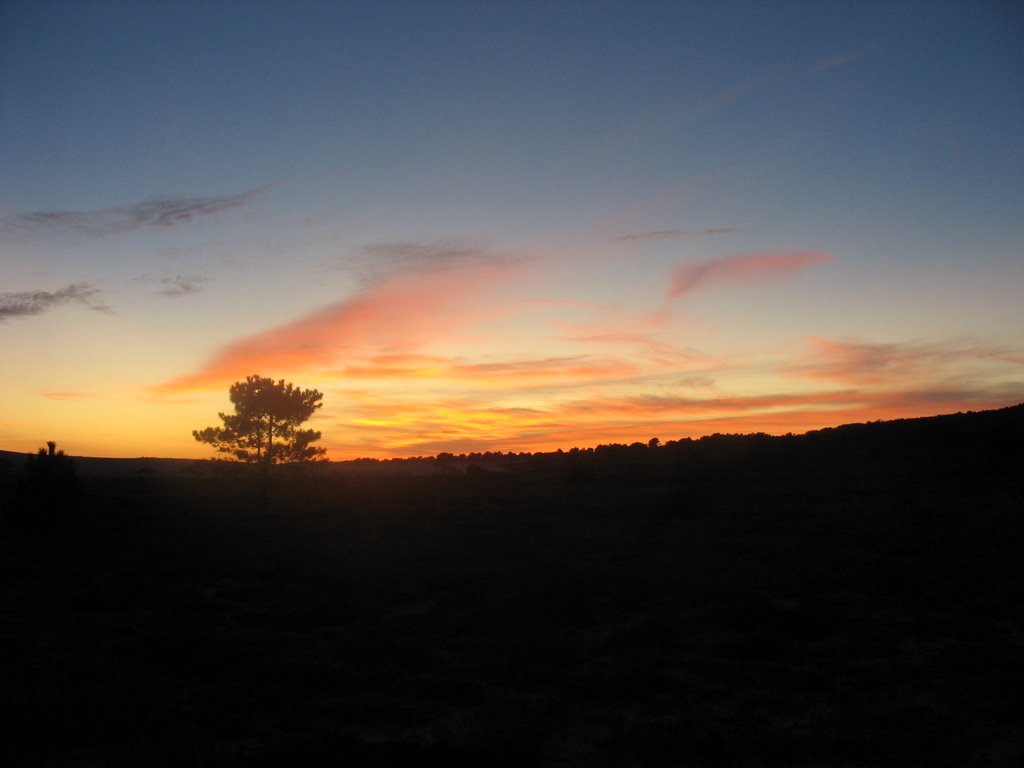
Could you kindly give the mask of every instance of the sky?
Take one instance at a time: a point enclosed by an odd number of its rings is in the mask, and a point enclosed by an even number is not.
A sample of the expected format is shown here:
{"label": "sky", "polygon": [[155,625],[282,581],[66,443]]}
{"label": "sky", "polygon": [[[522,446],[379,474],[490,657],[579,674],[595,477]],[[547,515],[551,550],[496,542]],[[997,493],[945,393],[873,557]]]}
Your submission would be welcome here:
{"label": "sky", "polygon": [[7,2],[0,10],[0,449],[31,452],[51,438],[72,455],[211,457],[191,431],[219,423],[230,384],[255,373],[323,392],[323,406],[310,421],[333,460],[479,451],[535,451],[738,432],[788,433],[847,423],[1002,407],[1024,401],[1024,9],[1011,2],[270,2]]}

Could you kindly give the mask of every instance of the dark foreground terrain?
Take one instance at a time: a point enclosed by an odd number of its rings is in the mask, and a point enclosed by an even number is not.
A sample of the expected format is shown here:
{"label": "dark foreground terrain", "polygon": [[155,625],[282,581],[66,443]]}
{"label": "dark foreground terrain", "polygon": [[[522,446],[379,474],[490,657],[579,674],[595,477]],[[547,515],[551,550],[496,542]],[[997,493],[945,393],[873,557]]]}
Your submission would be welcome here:
{"label": "dark foreground terrain", "polygon": [[[265,501],[246,478],[177,477],[88,478],[76,519],[0,528],[0,703],[4,708],[0,762],[14,766],[402,765],[437,759],[450,765],[723,766],[1012,766],[1024,763],[1024,471],[1004,445],[999,464],[885,460],[716,463],[629,481],[538,472],[425,477],[274,478]],[[9,471],[2,499],[15,498]]]}

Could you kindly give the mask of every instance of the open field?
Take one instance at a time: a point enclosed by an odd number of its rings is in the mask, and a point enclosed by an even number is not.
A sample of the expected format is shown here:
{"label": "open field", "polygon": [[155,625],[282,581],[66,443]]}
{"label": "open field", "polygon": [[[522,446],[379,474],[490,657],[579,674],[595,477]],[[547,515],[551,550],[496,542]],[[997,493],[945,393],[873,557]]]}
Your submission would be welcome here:
{"label": "open field", "polygon": [[0,758],[7,766],[276,765],[286,761],[392,765],[439,759],[451,765],[830,765],[1011,766],[1024,761],[1024,726],[1018,717],[1024,683],[1024,476],[1013,468],[990,473],[931,471],[918,465],[824,463],[764,469],[744,466],[634,483],[567,483],[542,474],[371,478],[273,478],[267,499],[245,478],[158,477],[89,478],[76,520],[48,527],[5,527],[0,542],[0,658],[5,725]]}

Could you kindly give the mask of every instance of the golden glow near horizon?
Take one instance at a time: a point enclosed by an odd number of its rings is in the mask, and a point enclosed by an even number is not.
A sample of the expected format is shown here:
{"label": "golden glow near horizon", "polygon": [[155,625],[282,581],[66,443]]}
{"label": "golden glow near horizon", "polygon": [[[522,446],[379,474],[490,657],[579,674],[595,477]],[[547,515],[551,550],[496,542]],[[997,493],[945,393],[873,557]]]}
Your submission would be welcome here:
{"label": "golden glow near horizon", "polygon": [[[252,372],[323,390],[324,407],[308,425],[321,431],[331,459],[382,458],[493,450],[532,451],[699,436],[716,432],[796,432],[842,423],[1002,406],[1011,403],[1021,360],[999,348],[968,342],[879,344],[810,337],[760,348],[717,327],[701,327],[679,298],[679,272],[664,276],[669,286],[642,311],[566,300],[556,313],[536,312],[554,303],[529,300],[544,260],[535,257],[519,267],[478,267],[455,274],[447,270],[402,273],[297,319],[224,344],[192,372],[145,380],[145,370],[131,370],[137,380],[105,390],[102,377],[88,390],[57,389],[8,394],[6,401],[19,407],[5,415],[5,449],[31,451],[51,438],[78,455],[208,457],[209,449],[190,440],[191,430],[217,423],[217,412],[228,409],[227,388]],[[768,303],[778,280],[813,279],[813,271],[830,258],[780,255],[729,256],[722,271],[712,261],[699,272],[706,291],[719,290],[718,311],[737,296]],[[52,360],[44,379],[66,380],[70,373]],[[755,278],[745,282],[735,264],[756,263]],[[970,391],[949,383],[975,381]],[[107,317],[88,318],[92,323],[111,322]]]}
{"label": "golden glow near horizon", "polygon": [[[730,432],[797,432],[836,424],[999,407],[1024,401],[1024,217],[1019,216],[1024,174],[1024,81],[1017,38],[997,7],[921,9],[927,24],[884,6],[843,4],[766,12],[668,4],[637,15],[634,4],[611,2],[592,15],[560,7],[481,4],[393,9],[325,4],[295,12],[283,3],[242,10],[218,3],[191,9],[189,34],[171,6],[148,5],[132,15],[107,7],[24,5],[0,26],[0,303],[0,449],[30,452],[52,439],[72,455],[210,457],[190,432],[217,423],[231,384],[255,373],[322,390],[324,407],[309,421],[333,459],[402,457],[450,452],[552,450]],[[681,47],[677,30],[698,28],[702,33]]]}

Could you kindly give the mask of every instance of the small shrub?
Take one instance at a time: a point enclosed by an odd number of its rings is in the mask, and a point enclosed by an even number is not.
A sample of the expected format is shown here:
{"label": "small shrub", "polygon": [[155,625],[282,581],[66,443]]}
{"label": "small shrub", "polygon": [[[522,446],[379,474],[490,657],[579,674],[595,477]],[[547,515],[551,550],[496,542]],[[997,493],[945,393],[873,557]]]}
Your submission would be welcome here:
{"label": "small shrub", "polygon": [[17,489],[17,510],[25,521],[44,521],[65,519],[77,513],[80,493],[73,460],[57,449],[55,441],[48,441],[47,448],[40,448],[37,454],[29,456],[18,478]]}

